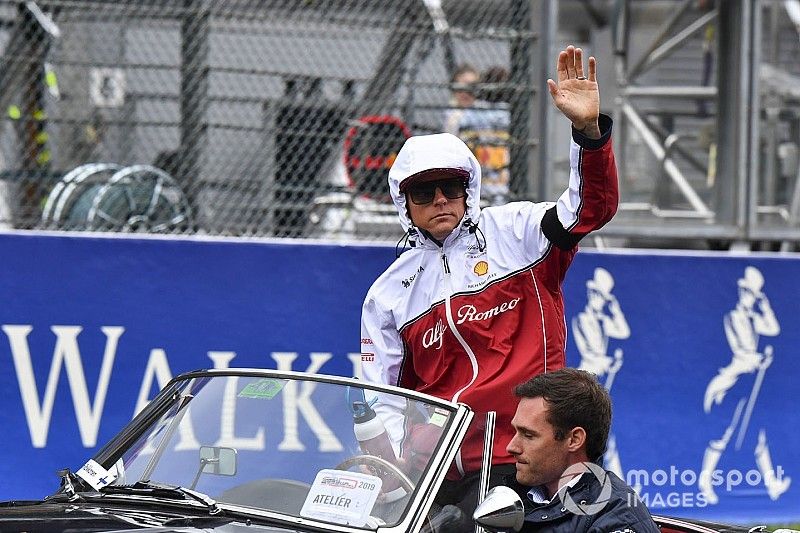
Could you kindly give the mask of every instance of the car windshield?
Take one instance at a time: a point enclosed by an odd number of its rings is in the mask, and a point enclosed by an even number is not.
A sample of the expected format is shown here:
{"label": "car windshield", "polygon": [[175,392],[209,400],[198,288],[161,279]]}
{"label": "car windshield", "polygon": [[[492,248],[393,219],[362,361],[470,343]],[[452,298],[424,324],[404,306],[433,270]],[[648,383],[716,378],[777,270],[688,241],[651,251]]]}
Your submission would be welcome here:
{"label": "car windshield", "polygon": [[126,489],[178,486],[210,497],[223,510],[278,513],[304,519],[371,529],[401,524],[412,513],[424,512],[434,482],[445,474],[449,461],[444,459],[459,442],[471,414],[468,408],[398,390],[368,388],[357,380],[265,371],[192,372],[173,381],[133,422],[77,474],[106,495],[124,494]]}

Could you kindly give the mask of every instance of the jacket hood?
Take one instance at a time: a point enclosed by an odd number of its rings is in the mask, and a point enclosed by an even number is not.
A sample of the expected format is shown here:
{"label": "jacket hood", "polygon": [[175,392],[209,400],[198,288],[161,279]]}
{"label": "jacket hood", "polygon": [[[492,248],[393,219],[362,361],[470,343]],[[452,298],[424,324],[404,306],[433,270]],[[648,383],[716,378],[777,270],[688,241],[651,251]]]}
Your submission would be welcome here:
{"label": "jacket hood", "polygon": [[454,135],[447,133],[413,136],[407,139],[398,154],[389,172],[388,182],[391,196],[398,211],[399,218],[404,230],[408,231],[413,225],[409,216],[404,193],[400,193],[400,184],[410,177],[424,170],[449,168],[466,170],[469,174],[467,189],[465,218],[477,223],[480,213],[480,187],[481,173],[480,166],[476,158],[464,142]]}

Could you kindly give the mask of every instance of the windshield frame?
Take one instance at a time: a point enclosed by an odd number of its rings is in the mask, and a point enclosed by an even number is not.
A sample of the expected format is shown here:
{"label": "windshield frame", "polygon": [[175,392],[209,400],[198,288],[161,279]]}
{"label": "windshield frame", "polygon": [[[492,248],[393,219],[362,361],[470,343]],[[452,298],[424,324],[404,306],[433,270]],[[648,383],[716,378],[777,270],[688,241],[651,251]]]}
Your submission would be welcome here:
{"label": "windshield frame", "polygon": [[[376,530],[388,532],[407,532],[418,531],[422,526],[433,502],[433,495],[438,491],[463,439],[474,413],[466,404],[457,404],[410,390],[392,386],[368,383],[362,380],[339,376],[267,369],[243,368],[196,370],[178,375],[167,383],[159,394],[123,429],[94,455],[93,460],[107,468],[114,464],[141,435],[182,397],[181,391],[195,379],[232,376],[249,377],[259,377],[319,382],[345,386],[357,386],[367,390],[398,395],[445,409],[451,412],[451,421],[441,437],[441,444],[430,458],[429,466],[416,485],[416,489],[401,520],[393,526],[381,526]],[[227,513],[310,528],[344,532],[369,532],[369,528],[350,526],[222,502],[217,505]],[[107,495],[114,498],[119,495]]]}

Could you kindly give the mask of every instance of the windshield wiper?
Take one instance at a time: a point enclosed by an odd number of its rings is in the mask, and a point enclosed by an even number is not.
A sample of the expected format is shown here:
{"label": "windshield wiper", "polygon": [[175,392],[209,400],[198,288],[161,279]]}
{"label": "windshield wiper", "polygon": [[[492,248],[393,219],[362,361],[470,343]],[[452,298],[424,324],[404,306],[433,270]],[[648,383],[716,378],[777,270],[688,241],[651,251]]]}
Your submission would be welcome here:
{"label": "windshield wiper", "polygon": [[208,510],[210,515],[217,515],[222,513],[222,509],[217,505],[216,501],[209,496],[201,492],[179,486],[142,481],[138,481],[131,485],[109,485],[101,489],[101,492],[105,494],[121,494],[142,495],[156,497],[191,499],[199,502],[205,505]]}

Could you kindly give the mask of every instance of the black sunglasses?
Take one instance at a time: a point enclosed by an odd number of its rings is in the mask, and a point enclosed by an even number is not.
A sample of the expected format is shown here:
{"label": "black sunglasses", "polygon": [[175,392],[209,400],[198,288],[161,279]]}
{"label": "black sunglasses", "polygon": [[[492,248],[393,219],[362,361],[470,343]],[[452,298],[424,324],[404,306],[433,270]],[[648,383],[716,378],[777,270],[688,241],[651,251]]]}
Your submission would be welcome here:
{"label": "black sunglasses", "polygon": [[417,205],[422,205],[430,203],[434,200],[437,187],[441,191],[444,196],[449,199],[457,199],[466,196],[466,185],[465,181],[459,178],[449,178],[440,180],[423,182],[411,185],[407,191],[412,202]]}

